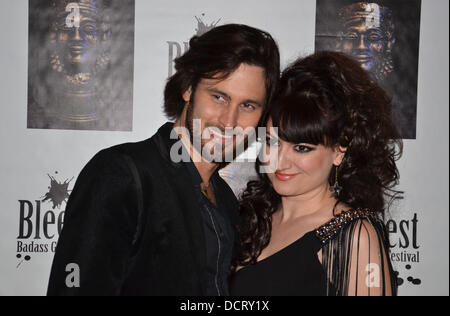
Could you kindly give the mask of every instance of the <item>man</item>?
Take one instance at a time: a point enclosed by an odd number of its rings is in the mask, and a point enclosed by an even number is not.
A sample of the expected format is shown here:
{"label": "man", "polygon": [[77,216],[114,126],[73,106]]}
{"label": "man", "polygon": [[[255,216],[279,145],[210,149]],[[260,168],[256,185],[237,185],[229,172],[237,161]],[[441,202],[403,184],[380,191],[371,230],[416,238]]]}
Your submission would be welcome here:
{"label": "man", "polygon": [[[218,175],[218,170],[228,152],[239,145],[239,137],[230,136],[229,129],[256,127],[275,92],[279,76],[279,53],[277,45],[269,34],[247,26],[234,24],[218,27],[199,37],[193,37],[190,42],[190,49],[176,61],[176,73],[168,81],[165,90],[165,112],[168,117],[176,120],[175,124],[167,123],[151,138],[143,142],[116,146],[99,152],[81,172],[67,205],[65,223],[55,255],[48,291],[48,295],[228,295],[227,279],[233,248],[237,219],[237,203],[232,191]],[[79,285],[71,280],[78,275],[69,275],[74,266],[79,273]],[[178,160],[180,152],[189,159]],[[203,157],[212,155],[212,160]]]}
{"label": "man", "polygon": [[339,14],[341,26],[342,26],[341,37],[337,44],[337,49],[354,57],[361,65],[366,70],[372,73],[381,84],[385,79],[394,69],[392,54],[393,47],[396,40],[394,34],[395,27],[393,21],[393,15],[391,10],[387,7],[376,4],[378,3],[359,2],[347,6],[340,9]]}

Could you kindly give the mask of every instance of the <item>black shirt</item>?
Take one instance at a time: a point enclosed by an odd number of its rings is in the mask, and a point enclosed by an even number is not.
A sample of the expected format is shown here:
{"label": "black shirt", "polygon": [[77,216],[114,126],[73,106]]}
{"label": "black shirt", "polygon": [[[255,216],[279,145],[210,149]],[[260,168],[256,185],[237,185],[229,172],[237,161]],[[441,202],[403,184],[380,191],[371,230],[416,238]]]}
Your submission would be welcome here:
{"label": "black shirt", "polygon": [[320,263],[317,257],[317,252],[321,249],[321,244],[314,234],[314,232],[310,232],[285,248],[252,266],[248,266],[238,271],[231,281],[231,295],[236,296],[327,296],[327,276]]}
{"label": "black shirt", "polygon": [[206,257],[206,269],[204,270],[203,277],[205,288],[205,294],[208,296],[229,296],[229,291],[228,280],[233,250],[234,240],[234,230],[226,214],[229,213],[223,207],[225,205],[221,199],[223,198],[223,192],[221,192],[217,183],[218,171],[211,176],[210,182],[213,188],[218,207],[211,203],[208,199],[201,191],[201,187],[202,179],[197,169],[192,161],[186,164],[192,179],[195,193],[198,200],[202,217],[205,237]]}
{"label": "black shirt", "polygon": [[[242,268],[233,276],[230,288],[231,296],[343,296],[356,295],[397,295],[397,281],[389,257],[389,246],[384,223],[378,213],[365,209],[359,208],[343,211],[330,221],[313,231],[307,233],[301,238],[274,254],[252,265]],[[366,264],[374,264],[380,266],[379,285],[367,285],[367,280],[361,283],[359,269],[367,268]],[[318,256],[319,251],[322,258],[320,262]]]}

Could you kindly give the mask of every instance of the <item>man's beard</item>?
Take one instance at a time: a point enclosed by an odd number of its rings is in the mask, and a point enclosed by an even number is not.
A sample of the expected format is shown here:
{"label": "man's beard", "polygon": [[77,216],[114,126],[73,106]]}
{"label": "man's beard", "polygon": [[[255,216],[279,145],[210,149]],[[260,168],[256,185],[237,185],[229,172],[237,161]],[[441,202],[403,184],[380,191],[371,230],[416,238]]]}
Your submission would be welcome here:
{"label": "man's beard", "polygon": [[[195,150],[203,156],[204,151],[206,146],[203,142],[202,136],[203,132],[201,129],[201,125],[196,129],[200,131],[200,135],[194,135],[194,108],[195,106],[192,100],[188,103],[187,108],[185,125],[189,132],[190,141]],[[222,168],[233,161],[225,161],[225,159],[231,156],[234,161],[241,152],[237,152],[237,149],[243,146],[237,146],[238,144],[233,141],[232,145],[233,147],[229,150],[229,146],[221,146],[221,156],[217,158],[214,154],[212,155],[220,161],[213,160],[213,162],[220,164]],[[245,138],[241,142],[245,143],[243,147],[244,151],[249,147],[248,135],[245,135]],[[220,127],[216,126],[211,126],[221,131],[225,136],[225,128]],[[197,137],[197,141],[193,140]]]}
{"label": "man's beard", "polygon": [[202,146],[200,142],[200,148],[196,148],[198,143],[199,142],[194,142],[194,135],[193,116],[193,103],[191,99],[187,105],[187,111],[185,125],[187,128],[189,132],[189,136],[191,145],[195,147],[194,148],[197,152],[202,153]]}

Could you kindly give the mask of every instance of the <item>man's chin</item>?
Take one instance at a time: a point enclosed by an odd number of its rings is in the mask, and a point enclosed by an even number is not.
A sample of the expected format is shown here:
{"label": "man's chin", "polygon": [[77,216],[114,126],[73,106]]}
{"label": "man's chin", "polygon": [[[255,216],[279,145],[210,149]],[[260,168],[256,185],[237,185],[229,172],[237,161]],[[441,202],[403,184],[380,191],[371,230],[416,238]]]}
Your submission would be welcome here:
{"label": "man's chin", "polygon": [[202,147],[202,156],[206,161],[210,161],[216,163],[230,163],[234,161],[238,156],[238,154],[236,151],[236,147],[230,148],[229,149],[225,146],[217,145],[219,147],[216,147],[208,152],[208,148],[207,150],[205,146]]}
{"label": "man's chin", "polygon": [[228,153],[223,153],[223,152],[219,154],[212,153],[208,155],[208,154],[203,153],[202,156],[204,160],[209,161],[213,163],[230,163],[234,161],[237,157],[236,153],[232,152]]}
{"label": "man's chin", "polygon": [[234,138],[232,142],[224,143],[217,142],[213,139],[206,141],[202,142],[202,155],[204,159],[208,161],[212,160],[218,163],[230,163],[232,162],[247,149],[248,145],[246,145],[248,138],[237,138],[239,139]]}

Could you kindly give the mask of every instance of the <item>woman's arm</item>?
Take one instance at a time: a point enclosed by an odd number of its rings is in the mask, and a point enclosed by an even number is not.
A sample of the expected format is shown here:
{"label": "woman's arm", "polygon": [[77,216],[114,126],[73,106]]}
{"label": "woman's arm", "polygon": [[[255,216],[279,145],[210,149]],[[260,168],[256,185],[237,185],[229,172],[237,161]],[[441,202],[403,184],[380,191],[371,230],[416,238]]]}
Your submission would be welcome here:
{"label": "woman's arm", "polygon": [[350,296],[393,296],[391,280],[391,273],[388,260],[388,253],[383,242],[382,233],[378,231],[370,221],[363,219],[354,223],[354,229],[350,236],[352,239],[349,256],[350,264],[348,274],[348,292],[342,294]]}

